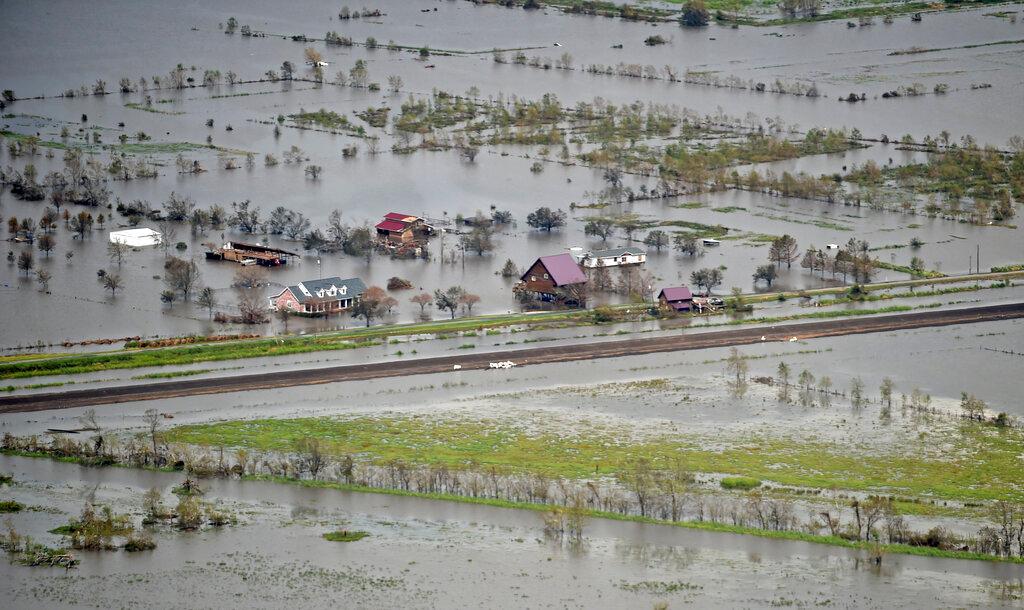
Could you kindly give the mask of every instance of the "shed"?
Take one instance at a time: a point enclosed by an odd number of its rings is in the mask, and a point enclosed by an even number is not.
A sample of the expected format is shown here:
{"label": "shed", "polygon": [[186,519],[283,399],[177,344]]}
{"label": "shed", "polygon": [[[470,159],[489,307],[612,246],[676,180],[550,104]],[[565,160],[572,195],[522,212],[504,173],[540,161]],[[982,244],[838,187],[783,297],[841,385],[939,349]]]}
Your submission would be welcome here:
{"label": "shed", "polygon": [[113,231],[109,233],[109,239],[110,243],[118,243],[133,247],[140,247],[155,246],[160,244],[162,240],[161,233],[152,229],[146,228],[136,228],[117,231]]}
{"label": "shed", "polygon": [[681,286],[677,287],[669,287],[662,289],[658,296],[658,300],[662,305],[670,308],[676,311],[691,311],[694,307],[692,291],[686,286]]}

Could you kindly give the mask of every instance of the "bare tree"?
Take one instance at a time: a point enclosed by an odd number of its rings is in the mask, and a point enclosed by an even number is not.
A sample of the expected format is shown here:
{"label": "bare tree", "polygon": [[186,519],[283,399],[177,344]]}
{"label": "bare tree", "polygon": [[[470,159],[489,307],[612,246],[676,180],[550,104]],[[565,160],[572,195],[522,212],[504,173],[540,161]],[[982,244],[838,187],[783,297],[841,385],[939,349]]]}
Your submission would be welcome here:
{"label": "bare tree", "polygon": [[162,416],[159,413],[155,408],[151,408],[144,411],[143,419],[149,431],[149,434],[151,438],[154,460],[156,460],[158,455],[157,440],[157,435]]}

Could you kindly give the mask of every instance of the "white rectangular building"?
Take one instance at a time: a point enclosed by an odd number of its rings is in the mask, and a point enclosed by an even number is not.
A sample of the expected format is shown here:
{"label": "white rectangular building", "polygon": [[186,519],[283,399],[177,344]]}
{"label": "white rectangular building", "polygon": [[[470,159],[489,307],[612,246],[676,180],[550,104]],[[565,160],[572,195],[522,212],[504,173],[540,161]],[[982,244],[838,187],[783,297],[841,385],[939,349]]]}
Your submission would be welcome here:
{"label": "white rectangular building", "polygon": [[160,244],[162,237],[160,232],[147,228],[137,228],[109,232],[109,241],[112,243],[119,243],[124,244],[130,247],[140,247],[155,246]]}
{"label": "white rectangular building", "polygon": [[619,248],[615,249],[611,249],[588,252],[580,257],[578,252],[573,252],[573,254],[578,256],[579,264],[586,268],[609,267],[614,267],[628,265],[643,265],[646,261],[646,252],[640,249],[626,248]]}

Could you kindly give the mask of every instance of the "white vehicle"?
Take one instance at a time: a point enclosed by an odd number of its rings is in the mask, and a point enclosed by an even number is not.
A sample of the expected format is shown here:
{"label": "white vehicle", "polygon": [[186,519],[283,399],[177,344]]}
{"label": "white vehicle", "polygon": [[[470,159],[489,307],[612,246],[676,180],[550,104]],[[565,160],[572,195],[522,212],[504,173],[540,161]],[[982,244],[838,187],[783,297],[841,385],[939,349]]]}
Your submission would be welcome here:
{"label": "white vehicle", "polygon": [[456,364],[454,365],[453,366],[453,370],[460,370],[462,369],[462,365]]}

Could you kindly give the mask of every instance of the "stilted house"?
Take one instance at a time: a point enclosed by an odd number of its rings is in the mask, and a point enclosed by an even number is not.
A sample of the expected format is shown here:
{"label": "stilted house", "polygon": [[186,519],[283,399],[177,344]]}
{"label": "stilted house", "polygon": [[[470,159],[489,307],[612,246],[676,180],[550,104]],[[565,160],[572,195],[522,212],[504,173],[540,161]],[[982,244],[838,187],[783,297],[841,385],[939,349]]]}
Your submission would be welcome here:
{"label": "stilted house", "polygon": [[521,289],[533,294],[543,300],[552,300],[557,297],[565,294],[566,290],[581,286],[586,284],[587,278],[574,257],[567,253],[557,255],[545,256],[538,258],[521,277]]}
{"label": "stilted house", "polygon": [[311,315],[323,315],[340,312],[347,309],[357,302],[366,289],[364,282],[358,278],[342,279],[338,277],[304,281],[294,286],[289,286],[276,295],[270,297],[271,308],[278,311],[287,310],[295,313]]}
{"label": "stilted house", "polygon": [[208,249],[205,256],[209,260],[226,260],[236,262],[244,266],[255,265],[270,267],[285,265],[291,257],[298,257],[297,253],[273,247],[240,242],[227,242],[219,248],[213,244],[205,244]]}
{"label": "stilted house", "polygon": [[389,212],[375,227],[379,239],[392,243],[407,244],[425,240],[433,231],[432,227],[426,223],[423,218],[412,215],[394,212]]}

